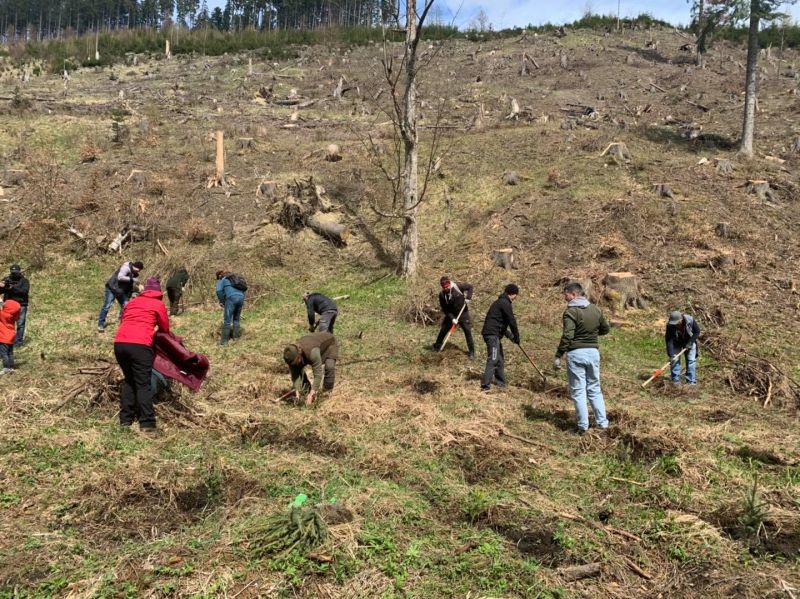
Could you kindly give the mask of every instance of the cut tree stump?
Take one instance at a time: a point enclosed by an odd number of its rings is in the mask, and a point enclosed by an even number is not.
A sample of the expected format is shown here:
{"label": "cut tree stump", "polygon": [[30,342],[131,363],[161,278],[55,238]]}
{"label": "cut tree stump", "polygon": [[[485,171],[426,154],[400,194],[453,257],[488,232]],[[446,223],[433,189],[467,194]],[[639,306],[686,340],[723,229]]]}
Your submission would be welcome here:
{"label": "cut tree stump", "polygon": [[674,194],[670,187],[666,184],[652,184],[651,189],[652,192],[655,193],[661,197],[666,197],[674,199]]}
{"label": "cut tree stump", "polygon": [[134,187],[138,189],[142,189],[146,182],[146,175],[144,171],[136,169],[133,169],[127,178],[125,183],[131,183]]}
{"label": "cut tree stump", "polygon": [[274,221],[290,231],[297,231],[303,228],[307,217],[308,211],[296,198],[290,196],[281,201],[276,219]]}
{"label": "cut tree stump", "polygon": [[3,177],[3,184],[8,187],[13,186],[20,186],[25,183],[28,176],[27,171],[16,169],[5,169]]}
{"label": "cut tree stump", "polygon": [[515,98],[511,98],[511,112],[504,118],[507,120],[512,120],[510,119],[517,120],[519,117],[520,111],[520,107],[518,102]]}
{"label": "cut tree stump", "polygon": [[123,143],[129,140],[130,136],[129,128],[125,125],[117,121],[112,121],[112,143]]}
{"label": "cut tree stump", "polygon": [[242,151],[248,149],[255,149],[256,146],[253,138],[244,137],[238,139],[237,144],[237,148]]}
{"label": "cut tree stump", "polygon": [[794,153],[800,153],[800,135],[793,140],[793,141],[791,145],[791,152]]}
{"label": "cut tree stump", "polygon": [[771,190],[769,182],[765,180],[748,180],[745,186],[747,192],[758,196],[763,201],[772,200],[776,199],[772,190]]}
{"label": "cut tree stump", "polygon": [[218,186],[222,187],[235,186],[234,180],[230,177],[226,176],[225,169],[224,138],[224,134],[222,130],[217,130],[215,135],[216,141],[215,168],[215,172],[214,176],[209,178],[207,188],[217,187]]}
{"label": "cut tree stump", "polygon": [[570,582],[598,576],[602,573],[602,565],[600,562],[590,563],[591,564],[564,567],[557,569],[556,572],[561,576],[563,580]]}
{"label": "cut tree stump", "polygon": [[325,160],[329,162],[337,162],[342,160],[341,152],[340,147],[336,144],[329,144],[325,150]]}
{"label": "cut tree stump", "polygon": [[259,185],[256,191],[256,195],[268,199],[272,200],[276,198],[278,190],[278,183],[275,181],[262,181]]}
{"label": "cut tree stump", "polygon": [[512,270],[514,267],[514,256],[512,248],[505,248],[501,249],[493,250],[491,256],[493,264],[501,267],[507,270]]}
{"label": "cut tree stump", "polygon": [[335,214],[326,213],[316,213],[308,218],[307,223],[312,230],[319,235],[328,239],[338,247],[346,246],[351,232],[347,226],[339,222]]}
{"label": "cut tree stump", "polygon": [[635,274],[628,272],[616,272],[607,274],[603,281],[605,288],[603,295],[606,300],[610,303],[617,313],[622,314],[627,307],[646,308],[646,303],[642,296],[639,286],[639,281]]}
{"label": "cut tree stump", "polygon": [[623,142],[611,142],[600,155],[602,157],[607,155],[611,157],[617,165],[629,162],[632,158],[631,155],[626,146]]}
{"label": "cut tree stump", "polygon": [[732,163],[729,159],[719,158],[714,159],[715,168],[716,172],[720,174],[729,175],[733,173],[733,167]]}
{"label": "cut tree stump", "polygon": [[502,176],[502,180],[504,185],[514,186],[518,184],[520,179],[519,175],[513,171],[506,171]]}
{"label": "cut tree stump", "polygon": [[729,239],[734,237],[730,224],[726,222],[718,222],[715,227],[715,235],[721,238]]}

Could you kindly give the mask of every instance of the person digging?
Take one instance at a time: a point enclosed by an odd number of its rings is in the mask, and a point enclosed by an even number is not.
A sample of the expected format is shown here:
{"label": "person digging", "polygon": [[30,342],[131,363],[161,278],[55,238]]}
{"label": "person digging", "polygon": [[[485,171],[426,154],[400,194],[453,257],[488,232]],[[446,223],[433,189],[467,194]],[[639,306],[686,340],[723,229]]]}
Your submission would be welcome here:
{"label": "person digging", "polygon": [[665,329],[665,345],[670,361],[672,382],[677,385],[681,385],[681,354],[685,355],[686,365],[686,382],[690,385],[696,385],[697,381],[696,374],[696,363],[698,351],[697,341],[701,331],[698,323],[691,315],[676,311],[671,311]]}
{"label": "person digging", "polygon": [[[338,347],[336,338],[330,332],[317,332],[303,337],[294,342],[287,345],[284,350],[283,357],[289,368],[291,378],[297,400],[304,401],[306,406],[311,406],[318,397],[321,389],[325,391],[333,390],[335,382],[335,368],[338,357]],[[305,366],[311,366],[313,374],[310,391],[304,372]]]}
{"label": "person digging", "polygon": [[[329,332],[333,335],[335,322],[338,315],[338,307],[332,299],[320,293],[312,293],[306,292],[302,297],[307,309],[307,316],[309,324],[309,332],[313,333],[315,330],[321,332]],[[314,321],[316,313],[320,315],[318,323]]]}
{"label": "person digging", "polygon": [[441,290],[439,294],[439,303],[444,316],[437,339],[432,347],[433,351],[441,351],[443,343],[451,329],[460,325],[463,330],[468,350],[468,356],[471,360],[475,358],[475,348],[472,334],[469,307],[473,294],[473,286],[469,283],[452,280],[446,275],[441,277],[440,282]]}
{"label": "person digging", "polygon": [[497,386],[503,388],[507,382],[505,377],[503,348],[501,341],[506,336],[516,345],[520,345],[520,336],[516,320],[513,311],[513,303],[518,297],[520,290],[516,284],[510,283],[504,289],[503,293],[491,305],[485,317],[482,333],[487,349],[487,359],[483,376],[481,382],[481,391],[485,393],[489,392],[491,384],[494,380]]}

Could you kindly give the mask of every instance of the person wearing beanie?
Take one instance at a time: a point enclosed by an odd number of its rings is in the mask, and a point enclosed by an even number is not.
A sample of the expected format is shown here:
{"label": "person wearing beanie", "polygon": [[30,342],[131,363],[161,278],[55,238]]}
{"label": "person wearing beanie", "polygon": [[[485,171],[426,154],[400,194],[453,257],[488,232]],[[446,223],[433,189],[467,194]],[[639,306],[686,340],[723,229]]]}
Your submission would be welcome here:
{"label": "person wearing beanie", "polygon": [[[305,404],[309,406],[313,404],[321,389],[327,391],[333,390],[335,382],[335,368],[338,357],[338,349],[337,340],[331,332],[317,332],[305,336],[286,346],[283,353],[283,358],[289,368],[296,398],[301,401],[305,395]],[[309,390],[304,373],[305,366],[312,366],[313,379]]]}
{"label": "person wearing beanie", "polygon": [[576,408],[578,433],[583,434],[589,429],[589,421],[587,399],[591,404],[597,426],[602,429],[608,428],[605,405],[600,383],[600,356],[598,346],[598,336],[606,335],[610,330],[610,325],[598,307],[590,303],[585,296],[583,288],[578,282],[571,282],[564,287],[564,298],[568,305],[563,315],[563,327],[562,336],[552,364],[557,371],[561,368],[561,356],[567,354],[567,371],[571,397]]}
{"label": "person wearing beanie", "polygon": [[[338,307],[334,301],[321,293],[311,293],[307,292],[303,294],[303,300],[307,309],[307,316],[309,324],[309,332],[313,332],[316,330],[320,332],[329,332],[333,334],[334,325],[338,314]],[[319,321],[315,323],[315,317],[316,313],[320,315]]]}
{"label": "person wearing beanie", "polygon": [[484,393],[489,391],[493,379],[499,387],[504,387],[506,383],[504,368],[504,355],[501,339],[506,336],[515,344],[520,344],[520,336],[513,310],[513,303],[519,295],[519,288],[516,284],[510,283],[505,288],[502,294],[492,303],[485,317],[482,335],[487,347],[487,359],[483,376],[481,382],[481,389]]}
{"label": "person wearing beanie", "polygon": [[696,385],[696,363],[698,352],[697,340],[701,332],[698,322],[691,315],[676,311],[672,311],[669,315],[666,325],[665,334],[665,341],[667,353],[671,362],[671,381],[676,384],[681,384],[681,361],[678,354],[685,349],[684,355],[686,363],[686,382],[691,385]]}
{"label": "person wearing beanie", "polygon": [[437,339],[432,347],[433,351],[440,351],[445,338],[451,327],[460,325],[464,333],[467,345],[469,359],[475,359],[475,350],[471,327],[471,322],[469,310],[469,305],[473,296],[473,286],[466,282],[452,281],[449,276],[445,275],[440,278],[439,303],[444,316]]}
{"label": "person wearing beanie", "polygon": [[159,280],[153,276],[147,280],[143,291],[129,302],[125,307],[121,323],[114,340],[114,350],[115,356],[124,376],[121,390],[119,419],[121,427],[131,426],[138,418],[140,429],[144,432],[154,431],[156,427],[151,380],[154,357],[154,339],[157,326],[159,332],[170,333],[169,321]]}
{"label": "person wearing beanie", "polygon": [[230,338],[236,339],[240,338],[240,320],[245,298],[246,283],[242,277],[225,270],[218,270],[216,274],[216,294],[220,305],[223,309],[223,322],[219,345],[226,345]]}
{"label": "person wearing beanie", "polygon": [[30,285],[28,279],[23,275],[22,268],[17,264],[13,264],[10,268],[10,275],[0,282],[0,289],[2,292],[4,300],[13,300],[19,304],[20,308],[19,317],[16,323],[16,333],[14,345],[19,346],[23,345],[27,318]]}
{"label": "person wearing beanie", "polygon": [[14,372],[15,364],[13,351],[17,332],[15,327],[18,321],[21,309],[20,303],[12,299],[0,301],[0,358],[3,368],[0,372],[0,374],[9,374]]}
{"label": "person wearing beanie", "polygon": [[106,319],[111,307],[115,300],[120,304],[120,321],[122,318],[124,309],[131,297],[136,287],[139,274],[144,267],[142,261],[134,261],[132,262],[126,262],[117,269],[106,283],[103,303],[98,318],[97,329],[99,333],[103,333],[105,330]]}
{"label": "person wearing beanie", "polygon": [[184,288],[189,280],[189,273],[185,268],[181,268],[174,273],[167,281],[166,286],[167,294],[170,304],[169,316],[174,316],[178,314],[180,308],[182,312],[181,300]]}

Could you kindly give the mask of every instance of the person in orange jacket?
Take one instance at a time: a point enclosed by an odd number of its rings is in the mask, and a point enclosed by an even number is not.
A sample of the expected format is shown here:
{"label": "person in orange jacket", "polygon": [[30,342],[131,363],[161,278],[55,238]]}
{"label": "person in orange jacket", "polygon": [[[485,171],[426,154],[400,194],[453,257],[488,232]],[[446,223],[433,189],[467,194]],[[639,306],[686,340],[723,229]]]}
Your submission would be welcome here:
{"label": "person in orange jacket", "polygon": [[15,366],[13,351],[16,338],[16,324],[20,316],[21,306],[17,301],[9,299],[10,300],[0,301],[0,358],[2,361],[3,368],[0,374],[9,374],[14,372]]}
{"label": "person in orange jacket", "polygon": [[154,340],[157,325],[159,332],[170,333],[169,321],[159,280],[152,276],[147,281],[143,292],[127,303],[123,312],[123,318],[114,340],[114,352],[124,376],[121,392],[119,417],[121,426],[131,426],[138,417],[140,429],[144,432],[155,432],[156,426],[151,379],[154,357]]}

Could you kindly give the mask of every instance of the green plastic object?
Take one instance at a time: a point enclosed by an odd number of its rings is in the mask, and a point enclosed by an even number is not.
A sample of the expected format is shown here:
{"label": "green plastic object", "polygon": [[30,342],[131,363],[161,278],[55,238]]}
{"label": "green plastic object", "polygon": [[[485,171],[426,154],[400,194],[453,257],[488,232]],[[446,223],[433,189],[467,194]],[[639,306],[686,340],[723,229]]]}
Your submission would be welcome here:
{"label": "green plastic object", "polygon": [[291,507],[301,507],[308,499],[307,495],[301,493],[296,496],[293,501],[291,505]]}

